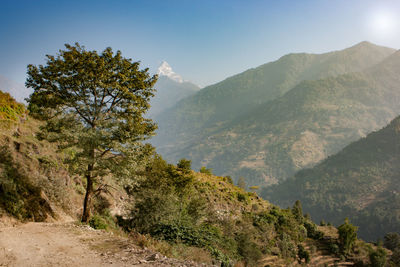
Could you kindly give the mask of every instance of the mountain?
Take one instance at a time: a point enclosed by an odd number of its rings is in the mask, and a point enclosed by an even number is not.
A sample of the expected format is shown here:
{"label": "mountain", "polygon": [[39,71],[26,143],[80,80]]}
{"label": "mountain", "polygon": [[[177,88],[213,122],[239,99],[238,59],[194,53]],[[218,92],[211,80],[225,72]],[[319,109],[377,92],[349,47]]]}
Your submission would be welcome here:
{"label": "mountain", "polygon": [[[259,185],[272,184],[291,176],[300,169],[312,166],[326,157],[337,152],[345,146],[372,131],[381,128],[400,113],[400,107],[397,103],[400,99],[400,70],[397,66],[400,62],[399,53],[387,48],[380,48],[367,42],[344,50],[320,55],[291,55],[286,57],[315,57],[327,64],[318,64],[305,73],[309,74],[319,70],[319,74],[312,77],[332,74],[333,70],[338,71],[359,70],[364,63],[364,71],[331,76],[316,80],[301,81],[282,96],[258,105],[245,108],[231,120],[217,123],[196,131],[197,121],[177,121],[188,116],[184,114],[180,117],[176,114],[175,138],[163,138],[172,132],[165,133],[165,123],[171,122],[166,118],[160,121],[158,151],[169,160],[174,161],[184,157],[192,160],[195,168],[205,165],[220,175],[230,175],[236,178],[246,176],[248,185]],[[184,103],[199,96],[207,87],[195,95],[183,100],[159,117],[176,112]],[[372,65],[366,63],[365,58],[381,58],[379,64]],[[185,130],[185,125],[192,125],[192,130]],[[390,53],[389,57],[385,57],[386,53]]]}
{"label": "mountain", "polygon": [[301,170],[293,177],[279,184],[263,190],[262,196],[281,206],[291,205],[296,200],[301,200],[304,211],[310,213],[313,219],[317,221],[324,219],[337,224],[347,217],[359,227],[360,236],[367,240],[375,240],[389,232],[397,232],[400,228],[400,117],[397,117],[386,127],[365,137],[347,146],[338,153],[325,160],[311,169]]}
{"label": "mountain", "polygon": [[167,62],[164,60],[158,69],[159,78],[155,86],[156,90],[155,96],[151,99],[150,103],[151,107],[148,113],[149,116],[153,118],[161,113],[167,109],[173,106],[182,99],[191,95],[200,90],[198,86],[190,82],[186,81],[179,75],[175,73]]}
{"label": "mountain", "polygon": [[1,75],[0,76],[0,89],[1,91],[10,93],[17,101],[21,102],[25,102],[25,98],[29,97],[30,93],[32,92],[23,85],[9,79]]}
{"label": "mountain", "polygon": [[312,80],[362,70],[381,61],[396,50],[379,46],[366,42],[362,42],[352,47],[339,51],[322,54],[290,54],[282,57],[278,60],[241,73],[216,84],[209,86],[180,102],[175,107],[156,117],[159,124],[158,136],[154,139],[154,143],[160,148],[164,155],[168,155],[168,149],[164,150],[164,146],[173,146],[176,141],[190,140],[192,136],[197,134],[205,128],[211,128],[218,127],[225,122],[235,118],[257,105],[267,102],[281,96],[303,80]]}

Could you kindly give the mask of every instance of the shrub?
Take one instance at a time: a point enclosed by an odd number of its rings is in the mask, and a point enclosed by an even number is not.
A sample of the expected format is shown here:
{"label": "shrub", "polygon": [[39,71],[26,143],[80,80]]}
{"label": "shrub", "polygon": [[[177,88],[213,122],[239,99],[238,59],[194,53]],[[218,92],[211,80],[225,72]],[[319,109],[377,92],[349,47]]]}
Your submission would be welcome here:
{"label": "shrub", "polygon": [[202,166],[199,171],[201,173],[209,175],[212,175],[212,169],[208,168],[207,168],[204,166]]}
{"label": "shrub", "polygon": [[400,235],[397,233],[389,233],[385,235],[384,240],[384,246],[388,249],[393,251],[397,248],[400,247]]}
{"label": "shrub", "polygon": [[372,267],[384,267],[386,263],[386,259],[387,255],[385,249],[381,248],[383,247],[379,247],[375,250],[373,250],[369,253],[369,257],[370,261]]}
{"label": "shrub", "polygon": [[302,259],[304,259],[306,264],[308,264],[310,261],[310,255],[308,251],[306,251],[304,247],[302,246],[304,245],[299,244],[298,247],[298,253],[297,253],[299,260],[299,264],[301,263]]}
{"label": "shrub", "polygon": [[346,217],[345,221],[346,222],[338,227],[339,237],[339,244],[341,251],[345,254],[349,254],[350,251],[353,247],[357,238],[357,229],[359,228],[351,224],[347,218]]}
{"label": "shrub", "polygon": [[101,216],[96,214],[97,215],[91,216],[93,217],[89,220],[89,224],[92,228],[97,229],[101,229],[106,230],[108,229],[108,225],[105,219]]}

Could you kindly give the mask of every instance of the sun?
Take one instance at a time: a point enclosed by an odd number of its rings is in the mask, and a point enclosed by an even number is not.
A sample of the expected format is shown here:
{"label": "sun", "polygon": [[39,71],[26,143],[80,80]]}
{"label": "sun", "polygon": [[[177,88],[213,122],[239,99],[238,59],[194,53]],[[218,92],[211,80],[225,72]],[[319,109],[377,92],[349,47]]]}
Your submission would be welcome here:
{"label": "sun", "polygon": [[398,26],[398,19],[394,13],[389,10],[378,10],[371,14],[371,15],[369,19],[369,27],[370,31],[374,36],[375,37],[382,39],[383,38],[392,38],[395,33]]}

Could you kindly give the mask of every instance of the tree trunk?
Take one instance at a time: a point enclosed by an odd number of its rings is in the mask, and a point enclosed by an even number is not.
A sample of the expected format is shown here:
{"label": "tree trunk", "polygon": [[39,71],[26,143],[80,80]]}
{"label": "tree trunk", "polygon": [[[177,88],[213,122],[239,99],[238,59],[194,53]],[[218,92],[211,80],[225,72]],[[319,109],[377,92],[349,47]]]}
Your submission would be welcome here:
{"label": "tree trunk", "polygon": [[92,176],[93,164],[89,164],[88,167],[88,172],[86,176],[87,181],[87,185],[86,192],[84,200],[83,211],[82,220],[80,220],[84,223],[87,223],[89,220],[91,213],[90,215],[91,200],[93,192],[93,180]]}

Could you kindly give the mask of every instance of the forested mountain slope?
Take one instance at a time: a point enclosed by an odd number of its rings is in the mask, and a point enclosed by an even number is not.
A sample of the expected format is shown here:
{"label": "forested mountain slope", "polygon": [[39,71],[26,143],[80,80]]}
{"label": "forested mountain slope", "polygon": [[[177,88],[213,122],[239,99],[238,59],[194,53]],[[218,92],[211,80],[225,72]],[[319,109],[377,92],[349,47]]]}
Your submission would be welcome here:
{"label": "forested mountain slope", "polygon": [[204,131],[210,131],[215,128],[220,128],[222,124],[250,110],[256,105],[270,101],[281,96],[303,80],[313,80],[362,70],[376,64],[396,51],[394,49],[377,46],[367,42],[363,42],[351,47],[340,51],[336,51],[323,54],[309,54],[303,53],[286,55],[277,60],[228,78],[222,82],[206,87],[194,95],[181,101],[167,112],[163,113],[155,118],[159,126],[158,135],[152,140],[164,155],[169,156],[170,148],[178,144],[187,145],[192,141],[192,137]]}
{"label": "forested mountain slope", "polygon": [[284,206],[291,205],[292,201],[301,200],[305,212],[309,212],[314,220],[319,221],[325,219],[338,225],[346,216],[359,227],[360,236],[368,240],[375,240],[388,232],[397,232],[400,228],[400,117],[396,117],[388,126],[361,139],[351,144],[335,155],[328,158],[313,168],[300,171],[293,177],[278,185],[265,189],[262,193],[263,197],[270,200],[274,203]]}
{"label": "forested mountain slope", "polygon": [[202,165],[212,168],[219,174],[246,177],[249,185],[262,185],[275,183],[292,175],[300,169],[312,166],[328,156],[337,152],[345,146],[372,131],[381,128],[400,113],[400,53],[396,52],[380,63],[361,72],[350,73],[318,80],[301,82],[283,96],[269,102],[259,105],[219,127],[207,128],[197,135],[193,134],[190,141],[182,139],[178,147],[174,142],[168,147],[160,147],[160,152],[166,154],[169,160],[177,160],[183,157],[192,159],[196,169]]}

